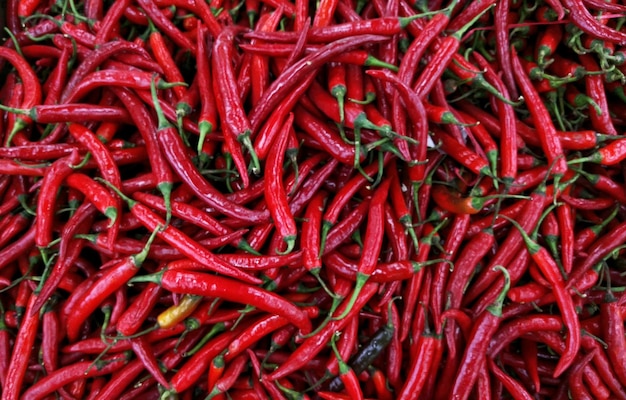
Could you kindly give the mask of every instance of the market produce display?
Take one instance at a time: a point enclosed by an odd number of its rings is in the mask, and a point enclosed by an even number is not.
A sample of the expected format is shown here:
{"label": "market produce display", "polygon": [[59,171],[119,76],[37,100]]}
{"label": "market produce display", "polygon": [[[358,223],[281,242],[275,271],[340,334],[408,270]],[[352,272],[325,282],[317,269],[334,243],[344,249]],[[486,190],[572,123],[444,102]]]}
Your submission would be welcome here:
{"label": "market produce display", "polygon": [[626,266],[623,256],[626,245],[626,2],[591,0],[417,0],[135,0],[10,0],[1,3],[5,21],[0,56],[0,382],[2,400],[22,399],[626,399]]}

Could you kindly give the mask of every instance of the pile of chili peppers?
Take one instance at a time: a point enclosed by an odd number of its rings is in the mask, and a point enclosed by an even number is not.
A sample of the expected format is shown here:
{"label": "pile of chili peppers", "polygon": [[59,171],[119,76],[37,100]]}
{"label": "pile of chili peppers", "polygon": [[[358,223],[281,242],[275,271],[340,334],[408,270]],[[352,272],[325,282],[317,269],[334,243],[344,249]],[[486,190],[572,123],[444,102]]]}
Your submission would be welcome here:
{"label": "pile of chili peppers", "polygon": [[420,0],[414,3],[404,0],[206,0],[8,0],[0,73],[0,385],[3,399],[203,399],[539,399],[626,399],[625,277],[626,211],[626,92],[626,6],[623,2],[591,0]]}

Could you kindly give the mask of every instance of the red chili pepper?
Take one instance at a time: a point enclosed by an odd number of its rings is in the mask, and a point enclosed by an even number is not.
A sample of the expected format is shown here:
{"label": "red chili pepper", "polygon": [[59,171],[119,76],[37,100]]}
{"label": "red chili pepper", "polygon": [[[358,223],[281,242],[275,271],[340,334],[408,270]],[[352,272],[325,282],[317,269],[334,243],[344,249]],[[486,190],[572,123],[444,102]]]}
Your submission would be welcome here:
{"label": "red chili pepper", "polygon": [[425,98],[427,94],[431,92],[436,82],[442,75],[444,70],[451,62],[460,46],[461,40],[466,31],[473,25],[480,16],[492,6],[490,3],[488,7],[482,10],[473,17],[451,35],[439,40],[437,44],[438,49],[429,61],[426,67],[419,76],[413,86],[413,88],[417,93],[420,98]]}
{"label": "red chili pepper", "polygon": [[582,0],[563,0],[563,6],[570,11],[570,16],[573,22],[579,29],[595,38],[601,39],[610,42],[621,44],[626,44],[626,34],[615,30],[605,25],[598,22],[588,11]]}
{"label": "red chili pepper", "polygon": [[182,293],[193,294],[202,296],[217,297],[237,302],[244,302],[259,309],[283,316],[301,329],[303,333],[308,333],[311,329],[310,319],[303,311],[281,297],[277,295],[260,288],[235,281],[231,279],[194,271],[166,270],[155,275],[134,279],[138,281],[142,279],[157,283],[166,289],[176,293]]}
{"label": "red chili pepper", "polygon": [[487,364],[490,372],[496,376],[496,377],[503,385],[512,396],[517,399],[531,400],[533,398],[520,383],[500,369],[492,358],[487,359]]}
{"label": "red chili pepper", "polygon": [[513,66],[516,79],[525,98],[527,104],[536,126],[542,146],[552,168],[553,173],[558,176],[563,175],[567,169],[566,162],[561,144],[558,139],[555,129],[548,112],[545,106],[526,75],[522,73],[523,70],[516,52],[513,48]]}
{"label": "red chili pepper", "polygon": [[[267,160],[267,175],[264,180],[265,198],[272,218],[279,233],[286,245],[285,253],[291,252],[294,248],[297,235],[297,227],[289,206],[287,195],[282,182],[283,168],[283,162],[285,153],[289,130],[292,129],[293,115],[289,115],[277,137],[278,142],[270,150]],[[280,253],[284,253],[281,249]]]}
{"label": "red chili pepper", "polygon": [[626,341],[624,341],[624,327],[623,322],[619,308],[619,304],[611,292],[608,292],[606,300],[600,306],[602,333],[603,339],[611,350],[606,352],[610,361],[613,364],[615,373],[622,385],[626,382],[626,371],[623,367],[622,360],[624,352],[620,353],[626,345]]}
{"label": "red chili pepper", "polygon": [[[370,76],[376,77],[392,83],[397,92],[404,102],[407,109],[408,116],[410,117],[413,124],[412,129],[413,135],[408,135],[418,143],[410,148],[411,161],[415,163],[409,170],[411,178],[414,182],[420,182],[424,179],[425,167],[423,162],[426,158],[428,131],[426,109],[419,97],[409,88],[408,84],[403,83],[398,77],[394,77],[389,71],[383,70],[367,71]],[[399,117],[393,116],[397,119]]]}
{"label": "red chili pepper", "polygon": [[18,398],[20,394],[29,363],[29,359],[30,355],[33,350],[40,322],[39,315],[31,312],[34,303],[37,298],[37,294],[33,293],[29,298],[27,307],[24,318],[21,322],[12,351],[11,358],[5,379],[6,384],[3,388],[2,398],[7,399]]}
{"label": "red chili pepper", "polygon": [[364,241],[366,244],[363,249],[359,262],[354,291],[348,301],[343,314],[336,318],[340,319],[344,318],[351,310],[364,286],[375,269],[381,251],[384,234],[384,206],[391,181],[386,178],[375,191],[371,201],[368,216],[366,234]]}
{"label": "red chili pepper", "polygon": [[199,377],[203,375],[214,357],[221,353],[228,345],[240,332],[243,327],[238,327],[233,330],[227,331],[220,334],[206,342],[199,351],[195,352],[177,372],[170,380],[171,389],[169,393],[180,393],[191,387]]}
{"label": "red chili pepper", "polygon": [[43,88],[46,92],[46,96],[44,100],[44,104],[54,104],[58,102],[64,85],[67,81],[68,71],[73,63],[73,56],[74,49],[70,43],[65,42],[65,43],[58,58],[58,63],[54,70],[44,84]]}
{"label": "red chili pepper", "polygon": [[593,244],[600,234],[613,220],[617,214],[618,208],[615,208],[611,213],[611,214],[604,219],[597,225],[590,226],[584,229],[578,231],[575,236],[573,247],[576,254],[583,252],[586,254],[586,250]]}
{"label": "red chili pepper", "polygon": [[213,91],[211,69],[209,61],[209,52],[207,48],[207,28],[201,24],[197,30],[197,43],[196,66],[197,71],[196,76],[198,84],[200,100],[200,114],[198,118],[199,135],[198,144],[199,148],[204,144],[207,135],[217,128],[218,120],[217,122],[218,115]]}
{"label": "red chili pepper", "polygon": [[361,35],[359,36],[336,40],[330,45],[326,45],[316,52],[306,56],[282,72],[281,77],[273,82],[260,100],[257,106],[251,111],[249,116],[252,128],[252,131],[257,131],[260,125],[281,100],[298,84],[310,74],[326,62],[330,60],[337,55],[355,48],[365,43],[372,43],[384,40],[384,37],[371,35]]}
{"label": "red chili pepper", "polygon": [[195,53],[196,49],[195,45],[185,36],[182,33],[163,13],[156,5],[154,2],[144,0],[140,0],[138,3],[150,19],[153,24],[157,27],[176,44],[184,49]]}
{"label": "red chili pepper", "polygon": [[169,384],[160,369],[157,361],[153,347],[144,337],[139,337],[131,339],[131,344],[133,351],[137,357],[142,363],[146,369],[163,387],[168,388]]}
{"label": "red chili pepper", "polygon": [[65,181],[69,187],[73,188],[84,194],[87,199],[101,212],[110,219],[113,224],[118,218],[117,201],[106,189],[88,176],[80,173],[73,173],[65,178]]}
{"label": "red chili pepper", "polygon": [[460,368],[456,375],[451,395],[455,398],[459,398],[464,399],[469,397],[471,387],[474,385],[478,376],[479,367],[485,360],[483,356],[489,344],[490,339],[495,333],[499,326],[502,310],[502,304],[510,286],[510,282],[508,273],[503,267],[497,268],[504,274],[505,282],[504,288],[495,301],[488,309],[480,314],[472,329],[470,336],[461,361]]}
{"label": "red chili pepper", "polygon": [[322,248],[321,235],[322,217],[327,194],[321,190],[313,198],[307,207],[305,214],[305,220],[302,226],[301,238],[302,254],[302,261],[305,268],[322,282],[320,276],[320,272],[322,268],[321,256]]}
{"label": "red chili pepper", "polygon": [[491,198],[489,197],[469,197],[463,198],[461,194],[457,192],[453,192],[452,188],[442,185],[434,185],[431,192],[434,201],[438,206],[447,211],[457,214],[475,214],[479,213]]}
{"label": "red chili pepper", "polygon": [[109,267],[101,277],[90,287],[89,291],[80,296],[80,307],[72,312],[66,322],[68,340],[75,341],[78,337],[80,328],[85,319],[96,310],[102,301],[107,297],[129,281],[138,271],[147,256],[149,248],[156,235],[156,231],[154,231],[148,240],[142,252],[119,261],[116,265]]}
{"label": "red chili pepper", "polygon": [[148,284],[135,299],[131,303],[118,320],[116,327],[118,333],[123,336],[130,336],[137,332],[157,303],[162,292],[160,286],[152,284]]}
{"label": "red chili pepper", "polygon": [[557,377],[570,366],[580,347],[580,330],[579,323],[574,304],[570,295],[566,289],[565,283],[558,266],[547,250],[539,245],[532,239],[522,229],[516,222],[512,221],[513,225],[519,229],[532,257],[544,276],[550,284],[558,305],[563,315],[563,321],[567,328],[567,344],[566,349],[555,369],[554,376]]}
{"label": "red chili pepper", "polygon": [[454,159],[476,174],[479,175],[493,176],[488,161],[477,153],[473,151],[443,131],[438,129],[433,129],[433,140],[440,145],[441,150]]}
{"label": "red chili pepper", "polygon": [[233,387],[246,366],[247,362],[247,355],[240,355],[233,360],[225,369],[221,376],[212,387],[209,383],[210,392],[208,398],[215,399],[220,399],[224,398],[224,394]]}
{"label": "red chili pepper", "polygon": [[[502,67],[503,77],[503,81],[506,85],[509,96],[517,99],[518,93],[513,74],[510,49],[509,28],[509,19],[511,2],[507,0],[499,2],[496,2],[494,13],[494,26],[496,45],[496,51],[498,62]],[[504,90],[502,93],[505,94]]]}
{"label": "red chili pepper", "polygon": [[415,346],[416,352],[411,358],[410,366],[407,374],[407,378],[397,396],[398,399],[406,399],[410,398],[421,393],[428,377],[428,372],[434,365],[436,349],[441,342],[441,338],[435,333],[427,329],[420,335],[418,343]]}
{"label": "red chili pepper", "polygon": [[241,30],[231,29],[224,29],[216,39],[214,46],[212,59],[213,63],[213,89],[216,97],[219,114],[224,124],[223,131],[226,145],[235,163],[245,187],[248,186],[247,168],[245,164],[239,143],[247,149],[252,159],[252,171],[257,175],[260,171],[259,162],[249,137],[252,131],[252,126],[244,110],[236,89],[233,85],[235,81],[234,74],[231,63],[235,36]]}
{"label": "red chili pepper", "polygon": [[338,362],[339,370],[339,376],[347,393],[351,398],[363,400],[364,398],[360,385],[358,378],[354,370],[349,367],[343,360],[336,346],[334,336],[331,340],[331,345],[335,356]]}
{"label": "red chili pepper", "polygon": [[128,354],[120,354],[105,358],[94,365],[94,361],[84,361],[69,365],[59,369],[54,373],[43,378],[24,392],[24,396],[35,399],[44,398],[58,389],[81,378],[107,375],[116,371],[125,365],[128,361]]}
{"label": "red chili pepper", "polygon": [[332,335],[346,326],[352,316],[356,314],[371,298],[377,289],[377,285],[373,283],[366,283],[352,308],[348,309],[346,301],[335,312],[336,315],[347,313],[344,318],[332,318],[325,327],[314,335],[306,339],[289,357],[280,367],[269,375],[266,379],[273,380],[281,378],[302,367],[312,358],[323,349]]}
{"label": "red chili pepper", "polygon": [[35,242],[38,247],[47,247],[52,240],[52,230],[55,218],[54,215],[57,201],[56,197],[57,193],[63,182],[73,172],[73,168],[78,162],[78,153],[74,150],[71,155],[56,160],[48,170],[43,179],[37,204],[37,213],[38,217],[35,221],[36,231]]}
{"label": "red chili pepper", "polygon": [[[368,35],[381,35],[390,36],[398,33],[406,27],[409,23],[417,18],[415,15],[410,17],[388,17],[364,19],[328,26],[311,28],[306,41],[313,43],[328,43],[345,39],[349,37]],[[274,42],[294,42],[297,38],[298,32],[276,32],[268,33],[255,31],[245,35],[249,38],[254,38]]]}
{"label": "red chili pepper", "polygon": [[[21,81],[25,85],[24,96],[20,108],[25,109],[29,109],[41,103],[42,95],[41,87],[37,76],[27,61],[23,58],[16,51],[3,46],[0,50],[0,58],[6,59],[17,71]],[[26,118],[18,120],[12,132],[16,132],[22,129],[31,122]],[[11,132],[9,135],[12,136]]]}

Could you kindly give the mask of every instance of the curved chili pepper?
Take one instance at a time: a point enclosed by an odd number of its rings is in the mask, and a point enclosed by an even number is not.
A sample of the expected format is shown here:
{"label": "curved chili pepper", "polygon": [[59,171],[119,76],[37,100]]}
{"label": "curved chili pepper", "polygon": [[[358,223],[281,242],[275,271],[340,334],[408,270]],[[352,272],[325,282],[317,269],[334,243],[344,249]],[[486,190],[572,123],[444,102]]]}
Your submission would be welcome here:
{"label": "curved chili pepper", "polygon": [[298,84],[309,75],[323,64],[338,54],[351,50],[365,43],[373,43],[386,40],[385,36],[367,35],[360,35],[348,38],[336,40],[330,44],[323,47],[318,51],[306,56],[282,72],[279,79],[275,80],[270,86],[259,101],[258,105],[251,111],[249,116],[253,132],[258,130],[259,126],[268,115],[276,106],[280,100],[284,97]]}
{"label": "curved chili pepper", "polygon": [[26,311],[20,325],[13,348],[11,358],[5,379],[6,384],[3,388],[2,399],[6,400],[18,398],[22,387],[29,362],[30,355],[33,349],[40,322],[39,315],[31,312],[33,305],[37,298],[37,293],[32,293],[29,297]]}
{"label": "curved chili pepper", "polygon": [[197,168],[188,157],[187,150],[181,138],[173,127],[169,127],[166,129],[162,129],[158,137],[163,153],[173,169],[180,177],[194,192],[199,198],[203,199],[206,203],[227,215],[231,217],[257,223],[267,218],[268,212],[257,212],[250,210],[244,208],[227,200],[224,195],[216,189],[198,172]]}
{"label": "curved chili pepper", "polygon": [[356,314],[373,296],[378,285],[374,283],[366,283],[352,308],[348,309],[346,301],[339,306],[335,313],[339,315],[346,313],[345,317],[340,319],[336,318],[331,319],[325,327],[314,335],[306,339],[289,357],[280,367],[269,375],[266,379],[273,380],[278,379],[287,375],[305,365],[313,357],[323,349],[332,335],[346,326],[352,316]]}
{"label": "curved chili pepper", "polygon": [[131,341],[132,350],[145,367],[148,372],[156,379],[159,384],[166,388],[170,387],[165,377],[160,369],[156,359],[155,352],[152,345],[147,341],[145,337],[140,337],[136,338],[132,338]]}
{"label": "curved chili pepper", "polygon": [[443,209],[456,214],[476,214],[480,212],[485,205],[490,199],[490,197],[469,197],[463,198],[461,193],[455,192],[447,186],[441,185],[433,185],[431,192],[434,202]]}
{"label": "curved chili pepper", "polygon": [[47,92],[44,100],[44,104],[54,104],[58,102],[64,85],[67,81],[68,70],[69,70],[72,64],[75,50],[72,45],[72,44],[65,42],[58,60],[58,63],[54,70],[44,85],[43,89]]}
{"label": "curved chili pepper", "polygon": [[567,287],[570,287],[580,281],[587,271],[591,270],[594,266],[600,262],[606,257],[626,242],[626,223],[620,223],[614,227],[589,247],[586,253],[588,254],[581,262],[576,264],[567,282]]}
{"label": "curved chili pepper", "polygon": [[380,78],[392,84],[404,102],[409,116],[413,124],[413,135],[409,136],[418,143],[410,148],[411,160],[416,164],[409,167],[409,173],[413,182],[421,182],[424,177],[425,168],[423,162],[426,158],[427,142],[428,135],[427,114],[426,108],[422,101],[409,87],[409,86],[401,81],[399,77],[395,77],[389,71],[383,70],[367,71],[370,76]]}
{"label": "curved chili pepper", "polygon": [[[365,371],[380,357],[382,352],[389,346],[396,331],[390,317],[387,323],[377,330],[367,343],[365,344],[351,357],[347,363],[350,367],[357,375]],[[344,385],[340,377],[336,377],[329,385],[330,390],[335,391],[343,390],[342,389]]]}
{"label": "curved chili pepper", "polygon": [[[81,63],[70,77],[65,87],[61,96],[61,103],[64,103],[71,94],[74,89],[85,77],[88,74],[94,70],[101,64],[113,56],[124,52],[138,55],[145,59],[150,59],[149,55],[144,48],[137,44],[123,40],[117,41],[110,41],[102,44],[87,54],[84,62]],[[120,2],[115,5],[123,4],[126,2]]]}
{"label": "curved chili pepper", "polygon": [[[345,39],[349,37],[353,37],[367,35],[381,35],[390,36],[398,33],[418,17],[416,15],[409,17],[386,17],[365,19],[322,27],[315,27],[311,28],[306,40],[311,43],[328,43]],[[254,31],[247,34],[246,37],[270,41],[271,42],[294,42],[297,38],[297,32],[262,32]]]}
{"label": "curved chili pepper", "polygon": [[597,225],[590,226],[584,229],[578,231],[575,236],[573,247],[576,254],[586,251],[589,246],[593,244],[600,234],[613,220],[617,214],[617,208],[611,212],[611,214],[604,219]]}
{"label": "curved chili pepper", "polygon": [[57,199],[56,198],[58,191],[66,177],[73,173],[73,168],[78,162],[78,153],[74,151],[69,155],[59,159],[52,164],[48,171],[44,176],[41,187],[37,203],[37,213],[38,217],[35,221],[36,231],[35,241],[38,247],[47,247],[52,239],[52,230]]}
{"label": "curved chili pepper", "polygon": [[[20,56],[16,51],[3,46],[0,50],[0,57],[7,60],[16,69],[21,80],[25,86],[25,95],[22,101],[20,108],[25,109],[29,109],[41,103],[42,95],[41,87],[38,79],[35,73],[25,59]],[[31,122],[27,119],[19,119],[12,131],[16,132],[22,129]]]}
{"label": "curved chili pepper", "polygon": [[137,332],[149,314],[157,303],[162,292],[160,286],[153,284],[148,284],[134,300],[130,304],[118,320],[116,327],[117,332],[123,336],[130,336]]}
{"label": "curved chili pepper", "polygon": [[84,194],[86,198],[90,200],[93,205],[101,212],[105,215],[114,223],[118,220],[118,215],[117,202],[113,196],[102,186],[88,176],[87,175],[75,172],[67,176],[65,180],[68,186],[77,190]]}
{"label": "curved chili pepper", "polygon": [[67,335],[70,341],[74,341],[78,338],[79,330],[83,322],[100,304],[103,300],[123,285],[136,274],[147,256],[149,248],[156,235],[156,231],[154,231],[148,240],[142,252],[122,260],[115,265],[110,267],[90,288],[89,291],[81,296],[80,307],[70,314],[66,322],[67,331]]}
{"label": "curved chili pepper", "polygon": [[164,32],[171,40],[179,46],[194,53],[196,50],[195,44],[185,36],[182,33],[163,13],[156,5],[154,2],[144,0],[140,0],[138,3],[151,20],[151,22]]}
{"label": "curved chili pepper", "polygon": [[475,23],[477,19],[493,5],[488,2],[481,2],[481,4],[488,4],[488,6],[473,17],[453,34],[438,41],[437,45],[438,47],[437,51],[429,61],[426,67],[419,76],[413,86],[413,88],[417,93],[420,98],[425,98],[427,94],[431,92],[436,82],[442,75],[444,70],[451,62],[460,46],[461,40],[466,31]]}
{"label": "curved chili pepper", "polygon": [[259,162],[249,137],[253,127],[244,110],[240,99],[231,83],[235,81],[231,62],[233,50],[233,42],[236,34],[242,30],[231,28],[224,29],[216,39],[214,46],[212,59],[213,63],[213,87],[220,116],[224,124],[223,128],[225,137],[225,142],[233,158],[245,186],[247,181],[247,172],[238,142],[242,144],[248,151],[252,159],[252,171],[257,175],[260,171]]}
{"label": "curved chili pepper", "polygon": [[[83,98],[86,94],[100,86],[107,86],[111,85],[120,86],[127,88],[140,89],[149,89],[153,77],[152,73],[140,71],[135,71],[116,69],[103,69],[88,74],[75,88],[66,101],[69,103],[78,101]],[[171,81],[171,84],[159,79],[157,82],[157,89],[177,88],[182,89],[183,81]]]}
{"label": "curved chili pepper", "polygon": [[294,248],[297,235],[297,227],[289,206],[287,195],[282,182],[283,168],[283,162],[285,153],[289,130],[292,129],[293,115],[290,115],[283,125],[276,140],[278,141],[270,150],[267,161],[267,174],[264,180],[265,198],[272,218],[278,231],[286,245],[285,254],[291,252]]}
{"label": "curved chili pepper", "polygon": [[202,296],[217,297],[237,302],[245,302],[255,307],[284,317],[301,329],[303,333],[308,333],[311,329],[310,319],[303,311],[281,297],[257,287],[238,282],[231,279],[194,271],[166,270],[155,275],[135,278],[136,281],[143,280],[156,283],[166,289],[176,293],[182,293],[193,294]]}
{"label": "curved chili pepper", "polygon": [[[324,121],[316,118],[302,107],[298,107],[294,110],[295,124],[312,137],[319,142],[323,149],[336,159],[341,162],[348,165],[354,165],[356,154],[355,147],[344,142],[337,131],[332,128]],[[358,158],[359,162],[365,160],[365,155],[362,151]]]}
{"label": "curved chili pepper", "polygon": [[500,369],[495,363],[494,359],[488,358],[487,363],[488,367],[492,374],[494,374],[507,390],[507,391],[517,399],[531,400],[533,398],[520,383]]}
{"label": "curved chili pepper", "polygon": [[416,351],[415,355],[411,357],[411,361],[407,375],[407,378],[397,396],[398,399],[407,399],[420,394],[428,378],[427,372],[433,367],[436,359],[435,354],[439,343],[441,343],[441,338],[427,329],[420,335],[419,342],[415,345]]}
{"label": "curved chili pepper", "polygon": [[574,304],[570,295],[566,289],[565,283],[558,266],[547,250],[539,245],[532,239],[528,235],[516,222],[511,221],[516,228],[518,228],[531,255],[544,276],[550,284],[558,305],[563,315],[563,321],[567,328],[567,343],[565,351],[555,369],[554,376],[557,377],[571,365],[580,347],[580,327]]}
{"label": "curved chili pepper", "polygon": [[459,370],[456,375],[451,395],[455,398],[466,399],[470,393],[470,389],[474,384],[478,376],[479,366],[487,360],[482,357],[489,344],[489,340],[495,333],[499,326],[502,310],[503,302],[510,285],[509,274],[503,267],[497,267],[504,274],[505,282],[504,288],[494,303],[485,311],[480,314],[475,322],[462,358]]}
{"label": "curved chili pepper", "polygon": [[460,307],[462,302],[461,295],[477,265],[492,247],[495,241],[494,233],[489,227],[487,229],[476,235],[466,244],[461,252],[454,262],[454,268],[448,280],[446,289],[447,307],[454,309]]}
{"label": "curved chili pepper", "polygon": [[521,64],[516,51],[512,49],[513,58],[512,59],[515,78],[516,78],[534,121],[543,148],[548,158],[548,162],[551,164],[553,173],[558,176],[564,174],[567,169],[567,166],[562,147],[549,114],[547,110],[527,76],[523,72]]}
{"label": "curved chili pepper", "polygon": [[586,8],[582,0],[563,0],[563,6],[569,10],[572,21],[578,28],[592,36],[592,37],[620,44],[626,44],[626,34],[620,32],[600,23],[596,20],[593,17]]}
{"label": "curved chili pepper", "polygon": [[331,346],[338,362],[339,368],[339,377],[342,383],[350,398],[359,399],[364,399],[364,397],[357,376],[356,372],[347,365],[343,360],[340,355],[333,336],[331,339]]}
{"label": "curved chili pepper", "polygon": [[358,297],[361,291],[374,271],[381,251],[384,233],[384,205],[390,185],[390,179],[385,179],[375,191],[371,201],[368,216],[365,240],[366,245],[363,250],[359,261],[354,290],[346,305],[344,313],[340,315],[337,319],[342,319],[350,312]]}
{"label": "curved chili pepper", "polygon": [[44,398],[58,389],[80,378],[107,375],[118,370],[128,362],[129,355],[124,353],[105,358],[94,365],[93,361],[84,361],[69,365],[59,369],[54,373],[43,378],[24,392],[24,396],[35,399]]}

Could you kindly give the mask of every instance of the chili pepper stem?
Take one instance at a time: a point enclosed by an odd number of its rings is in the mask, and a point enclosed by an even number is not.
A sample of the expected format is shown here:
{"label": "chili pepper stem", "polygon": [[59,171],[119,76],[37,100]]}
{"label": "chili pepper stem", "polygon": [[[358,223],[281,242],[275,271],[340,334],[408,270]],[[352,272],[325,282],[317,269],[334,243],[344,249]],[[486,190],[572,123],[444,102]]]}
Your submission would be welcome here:
{"label": "chili pepper stem", "polygon": [[284,236],[283,241],[287,244],[287,248],[283,251],[281,251],[277,249],[275,250],[277,254],[281,255],[285,255],[288,254],[294,249],[296,241],[296,236],[291,235],[289,236]]}
{"label": "chili pepper stem", "polygon": [[337,294],[332,292],[328,286],[324,281],[320,275],[321,267],[318,267],[311,269],[310,272],[318,281],[323,289],[331,298],[335,299],[339,299],[342,297],[341,296]]}
{"label": "chili pepper stem", "polygon": [[309,333],[303,335],[301,334],[298,336],[304,339],[309,338],[314,336],[325,328],[329,322],[330,322],[334,319],[332,315],[339,306],[344,297],[339,295],[332,298],[332,302],[328,312],[328,316],[322,321],[316,329]]}
{"label": "chili pepper stem", "polygon": [[531,255],[537,253],[540,249],[539,244],[528,235],[528,234],[521,226],[518,222],[510,218],[505,215],[499,215],[496,217],[505,219],[511,223],[518,230],[522,237]]}
{"label": "chili pepper stem", "polygon": [[330,230],[334,224],[331,222],[323,219],[322,224],[320,231],[320,247],[319,254],[324,254],[324,251],[328,234]]}
{"label": "chili pepper stem", "polygon": [[165,269],[162,270],[151,274],[143,275],[134,277],[129,280],[129,284],[138,283],[152,283],[158,285],[160,285]]}
{"label": "chili pepper stem", "polygon": [[251,159],[251,167],[253,174],[258,175],[261,173],[261,168],[259,159],[254,149],[254,146],[250,138],[250,133],[251,132],[247,131],[242,134],[238,135],[238,140],[246,149],[250,155]]}
{"label": "chili pepper stem", "polygon": [[355,303],[358,298],[361,291],[369,279],[370,275],[361,273],[362,272],[357,272],[354,291],[353,292],[343,313],[339,316],[333,318],[333,320],[340,320],[346,317],[351,310]]}
{"label": "chili pepper stem", "polygon": [[163,197],[164,203],[166,210],[166,216],[165,220],[166,222],[166,226],[169,225],[170,220],[172,215],[171,202],[171,196],[173,185],[171,182],[162,182],[157,185],[157,188],[161,193]]}
{"label": "chili pepper stem", "polygon": [[116,193],[123,200],[127,203],[130,208],[132,208],[138,202],[134,200],[123,194],[119,188],[117,188],[109,182],[104,179],[97,177],[96,176],[95,180],[100,182],[104,184]]}
{"label": "chili pepper stem", "polygon": [[336,98],[338,104],[340,124],[344,125],[345,117],[344,103],[347,90],[344,85],[334,86],[330,93]]}
{"label": "chili pepper stem", "polygon": [[[28,110],[19,108],[9,107],[2,104],[0,104],[0,110],[3,111],[10,113],[27,116],[28,117],[34,119],[35,115],[35,110],[33,109]],[[16,120],[16,124],[20,124],[20,129],[19,127],[18,131],[22,129],[27,126],[27,122],[20,119],[19,118],[17,122]],[[15,129],[18,127],[14,128]]]}
{"label": "chili pepper stem", "polygon": [[487,310],[492,314],[497,317],[501,317],[502,315],[503,304],[507,294],[510,288],[511,284],[510,274],[508,270],[502,266],[498,265],[493,268],[496,270],[502,272],[504,279],[504,285],[502,290],[492,304],[487,307]]}
{"label": "chili pepper stem", "polygon": [[202,149],[207,136],[213,131],[213,126],[210,122],[203,120],[198,123],[199,137],[198,136],[197,152],[198,154],[202,154]]}
{"label": "chili pepper stem", "polygon": [[241,239],[237,244],[237,248],[244,251],[257,256],[261,255],[261,253],[255,250],[245,239]]}
{"label": "chili pepper stem", "polygon": [[6,140],[5,145],[8,147],[11,143],[16,134],[27,127],[29,125],[27,121],[25,119],[21,118],[17,118],[13,127]]}
{"label": "chili pepper stem", "polygon": [[222,332],[226,329],[226,325],[222,322],[221,322],[214,325],[210,331],[198,342],[193,348],[186,352],[185,356],[187,357],[191,356],[203,348],[206,343],[212,338],[216,336],[217,334]]}
{"label": "chili pepper stem", "polygon": [[398,72],[398,67],[392,64],[383,61],[373,56],[369,55],[368,56],[363,65],[369,67],[381,68],[385,68],[390,70],[393,72]]}

